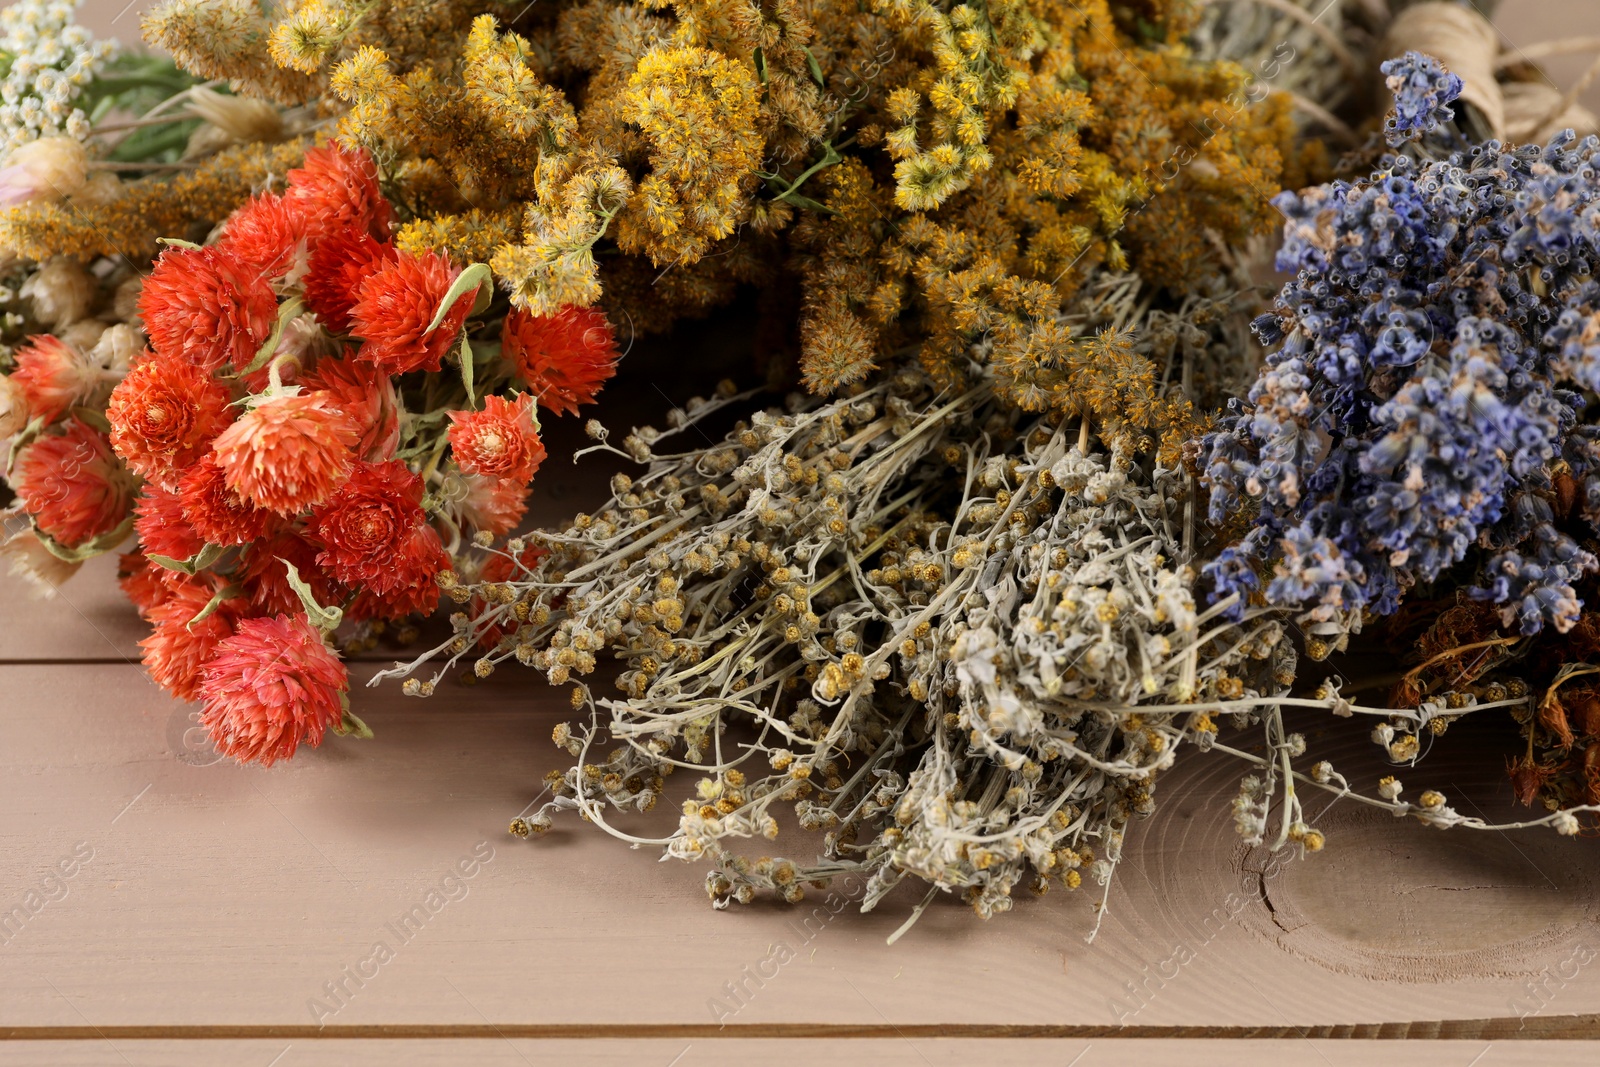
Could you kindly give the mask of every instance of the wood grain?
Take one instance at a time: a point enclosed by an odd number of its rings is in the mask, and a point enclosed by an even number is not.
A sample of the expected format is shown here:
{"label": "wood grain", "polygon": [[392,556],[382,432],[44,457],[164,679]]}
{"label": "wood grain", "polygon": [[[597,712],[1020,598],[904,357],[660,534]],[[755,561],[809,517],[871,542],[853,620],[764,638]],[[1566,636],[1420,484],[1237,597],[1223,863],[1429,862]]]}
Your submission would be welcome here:
{"label": "wood grain", "polygon": [[[714,913],[699,886],[703,871],[628,849],[577,823],[529,844],[505,836],[505,823],[536,796],[540,775],[560,761],[547,736],[565,711],[556,695],[514,672],[417,702],[383,688],[367,706],[376,741],[337,740],[268,771],[205,763],[171,738],[185,711],[122,664],[1,666],[0,914],[53,887],[56,893],[0,943],[0,1026],[618,1025],[1059,1026],[1244,1028],[1267,1035],[1306,1028],[1385,1024],[1394,1035],[1495,1037],[1516,1031],[1519,995],[1537,1027],[1600,1004],[1600,966],[1559,974],[1574,948],[1597,941],[1593,920],[1522,882],[1485,886],[1483,873],[1434,844],[1455,837],[1402,822],[1391,827],[1392,851],[1341,846],[1345,831],[1333,831],[1316,880],[1281,875],[1269,887],[1274,906],[1316,915],[1330,942],[1360,942],[1377,930],[1390,950],[1425,962],[1389,975],[1340,964],[1325,947],[1268,934],[1228,825],[1227,804],[1240,770],[1220,757],[1193,754],[1162,785],[1160,812],[1135,830],[1098,942],[1083,943],[1093,918],[1088,895],[1051,894],[985,925],[957,904],[935,906],[897,947],[884,946],[908,904],[894,899],[872,915],[761,904]],[[1426,969],[1425,960],[1495,930],[1496,905],[1540,912],[1546,936],[1507,965]],[[1566,853],[1529,853],[1548,870],[1560,863],[1593,873],[1593,846],[1550,836]],[[764,979],[754,970],[780,940],[796,948],[797,959]],[[1403,890],[1420,885],[1444,887],[1423,923]],[[93,851],[62,889],[48,878],[78,847]],[[493,852],[470,879],[447,878],[476,850]],[[392,923],[420,905],[424,916],[403,940]],[[356,983],[380,940],[394,955]],[[1366,917],[1341,928],[1326,918],[1342,907]],[[327,983],[344,981],[344,1003],[327,995]],[[1464,911],[1453,900],[1474,893],[1481,903]],[[430,889],[442,893],[436,913],[426,913]],[[1538,1001],[1526,990],[1544,974]]]}

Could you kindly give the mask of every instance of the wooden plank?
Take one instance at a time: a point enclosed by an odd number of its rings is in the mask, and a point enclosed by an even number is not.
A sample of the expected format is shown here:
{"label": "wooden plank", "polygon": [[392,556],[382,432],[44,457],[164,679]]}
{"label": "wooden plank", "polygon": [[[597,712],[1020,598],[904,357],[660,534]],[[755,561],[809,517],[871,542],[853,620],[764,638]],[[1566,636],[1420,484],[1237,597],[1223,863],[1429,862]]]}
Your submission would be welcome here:
{"label": "wooden plank", "polygon": [[[379,736],[367,743],[335,739],[269,771],[210,763],[170,739],[186,713],[124,665],[1,666],[0,909],[40,904],[0,945],[0,1025],[691,1023],[1290,1025],[1421,1022],[1591,1011],[1600,1000],[1600,968],[1569,962],[1594,941],[1595,849],[1548,833],[1515,839],[1503,855],[1490,840],[1394,822],[1361,838],[1362,817],[1343,805],[1324,816],[1330,849],[1271,878],[1267,903],[1248,889],[1262,880],[1230,837],[1227,801],[1237,784],[1238,764],[1196,753],[1162,784],[1159,813],[1135,829],[1099,940],[1086,945],[1091,897],[1056,893],[984,925],[959,905],[937,906],[893,949],[884,944],[909,902],[895,899],[873,915],[762,903],[718,914],[704,904],[701,868],[660,862],[574,823],[526,845],[504,836],[506,821],[536,797],[541,773],[560,764],[548,730],[566,714],[559,696],[519,671],[419,702],[383,689],[362,711]],[[1320,941],[1273,923],[1291,910],[1328,934]],[[66,880],[52,874],[79,849],[92,853]],[[1546,888],[1510,859],[1517,855],[1557,884]],[[794,959],[771,966],[776,944],[792,947]],[[1483,759],[1439,770],[1459,778]],[[1338,757],[1354,773],[1359,752]]]}

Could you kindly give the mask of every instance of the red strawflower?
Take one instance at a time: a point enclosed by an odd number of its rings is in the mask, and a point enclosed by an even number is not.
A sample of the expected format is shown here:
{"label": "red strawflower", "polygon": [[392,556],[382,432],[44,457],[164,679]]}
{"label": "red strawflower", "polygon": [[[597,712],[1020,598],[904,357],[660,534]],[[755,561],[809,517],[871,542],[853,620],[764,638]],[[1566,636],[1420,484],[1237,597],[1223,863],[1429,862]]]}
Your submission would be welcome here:
{"label": "red strawflower", "polygon": [[266,538],[255,541],[244,549],[236,578],[256,608],[266,613],[291,613],[301,610],[301,601],[289,584],[285,562],[293,565],[303,581],[309,585],[317,602],[326,605],[341,602],[347,594],[317,563],[318,549],[296,529],[284,528]]}
{"label": "red strawflower", "polygon": [[153,485],[146,485],[135,505],[135,528],[141,549],[147,556],[156,555],[180,561],[190,559],[203,549],[207,540],[198,534],[186,520],[181,499],[178,494]]}
{"label": "red strawflower", "polygon": [[151,563],[139,549],[119,555],[117,580],[120,587],[142,616],[148,619],[151,610],[170,596],[170,583],[166,576],[179,574]]}
{"label": "red strawflower", "polygon": [[170,248],[163,252],[143,284],[138,307],[153,347],[159,352],[211,371],[229,363],[242,371],[270,335],[278,310],[275,296],[261,272],[224,249],[212,246],[198,249]]}
{"label": "red strawflower", "polygon": [[307,531],[322,548],[317,561],[342,583],[358,589],[367,589],[380,596],[402,587],[410,577],[397,565],[415,529],[426,522],[421,503],[423,488],[421,479],[398,461],[360,464],[332,497],[315,510]]}
{"label": "red strawflower", "polygon": [[461,473],[459,489],[449,480],[440,494],[455,504],[454,511],[460,522],[474,530],[487,532],[496,537],[503,536],[516,527],[526,513],[529,490],[527,484]]}
{"label": "red strawflower", "polygon": [[287,276],[295,281],[305,273],[316,221],[308,217],[303,205],[272,193],[262,193],[233,212],[223,226],[216,245],[269,279]]}
{"label": "red strawflower", "polygon": [[111,392],[106,414],[111,424],[110,443],[130,468],[155,484],[174,489],[185,468],[209,451],[211,440],[231,422],[230,391],[206,371],[176,358],[146,355]]}
{"label": "red strawflower", "polygon": [[436,329],[428,333],[428,327],[459,271],[452,267],[446,257],[431,251],[419,257],[398,253],[394,261],[383,265],[363,280],[356,303],[350,310],[350,332],[364,341],[357,356],[390,373],[440,369],[442,358],[457,337],[474,302],[472,293],[462,294]]}
{"label": "red strawflower", "polygon": [[378,239],[387,239],[393,210],[379,188],[375,163],[364,149],[350,149],[334,142],[308,150],[302,167],[288,170],[286,199],[304,208],[309,217],[315,219],[324,232],[347,228],[368,232]]}
{"label": "red strawflower", "polygon": [[502,336],[504,357],[512,362],[537,397],[540,405],[557,414],[575,414],[579,405],[593,402],[605,382],[614,376],[619,355],[612,327],[600,309],[566,306],[552,316],[539,316],[514,308],[505,319]]}
{"label": "red strawflower", "polygon": [[38,439],[16,455],[10,482],[21,504],[32,517],[37,528],[65,547],[75,547],[117,528],[127,515],[135,485],[113,453],[106,435],[73,416],[63,424],[62,432]]}
{"label": "red strawflower", "polygon": [[462,471],[522,484],[528,483],[547,455],[534,423],[533,396],[521,392],[512,402],[493,395],[486,397],[483,411],[451,411],[448,435],[455,460]]}
{"label": "red strawflower", "polygon": [[351,311],[358,299],[363,282],[382,267],[396,263],[400,255],[392,245],[378,241],[365,231],[346,228],[333,232],[319,241],[311,255],[308,271],[303,281],[306,304],[316,313],[319,322],[332,333],[348,333],[351,329]]}
{"label": "red strawflower", "polygon": [[183,518],[204,541],[226,546],[248,544],[264,536],[274,516],[271,512],[256,506],[228,487],[224,471],[213,455],[206,455],[197,461],[182,477],[179,493]]}
{"label": "red strawflower", "polygon": [[376,618],[391,620],[415,614],[431,614],[438,605],[441,593],[434,576],[451,566],[451,560],[435,530],[425,523],[412,529],[400,545],[393,559],[398,582],[382,593],[364,587],[345,614],[353,621]]}
{"label": "red strawflower", "polygon": [[333,398],[323,391],[270,397],[239,418],[214,441],[214,454],[225,475],[227,486],[246,501],[287,516],[324,502],[349,475],[358,431]]}
{"label": "red strawflower", "polygon": [[343,711],[341,697],[348,689],[347,669],[304,614],[281,614],[242,621],[233,635],[221,641],[203,671],[199,694],[204,704],[199,718],[218,750],[242,763],[258,762],[266,766],[294,755],[302,740],[318,747],[326,730],[340,722]]}
{"label": "red strawflower", "polygon": [[69,408],[90,399],[102,379],[102,372],[72,346],[51,335],[36,335],[14,353],[15,369],[11,376],[12,383],[21,390],[29,419],[43,417],[46,423],[53,422]]}
{"label": "red strawflower", "polygon": [[349,359],[326,358],[320,361],[315,372],[305,380],[310,387],[325,391],[356,426],[359,436],[355,451],[358,458],[378,462],[392,457],[399,442],[399,422],[400,398],[389,376],[372,365]]}
{"label": "red strawflower", "polygon": [[148,616],[154,627],[153,633],[140,641],[145,666],[152,679],[181,700],[196,700],[200,695],[203,668],[212,658],[220,642],[229,638],[246,606],[240,598],[224,600],[213,613],[195,623],[195,618],[212,600],[216,591],[207,580],[184,576],[167,584],[167,596],[149,609]]}

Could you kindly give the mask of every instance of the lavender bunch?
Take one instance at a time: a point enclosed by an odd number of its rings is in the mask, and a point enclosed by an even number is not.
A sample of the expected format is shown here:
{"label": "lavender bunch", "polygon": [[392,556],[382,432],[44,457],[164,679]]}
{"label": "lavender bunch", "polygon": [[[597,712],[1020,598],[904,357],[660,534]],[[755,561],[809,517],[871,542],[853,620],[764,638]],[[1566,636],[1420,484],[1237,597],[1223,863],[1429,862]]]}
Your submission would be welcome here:
{"label": "lavender bunch", "polygon": [[1574,587],[1598,565],[1586,543],[1600,522],[1600,430],[1584,418],[1600,382],[1600,290],[1591,271],[1600,256],[1600,189],[1596,182],[1597,138],[1558,137],[1547,146],[1512,147],[1491,141],[1442,159],[1428,159],[1419,148],[1445,118],[1460,84],[1428,58],[1412,54],[1384,65],[1397,99],[1387,128],[1409,151],[1389,156],[1366,181],[1333,183],[1275,198],[1287,219],[1278,268],[1296,273],[1253,329],[1273,350],[1244,402],[1235,401],[1201,447],[1213,521],[1248,528],[1207,567],[1215,598],[1261,594],[1269,604],[1301,610],[1312,657],[1326,656],[1369,614],[1388,615],[1418,584],[1450,582],[1499,607],[1503,624],[1533,635],[1549,624],[1563,633],[1577,622],[1582,602]]}
{"label": "lavender bunch", "polygon": [[1418,140],[1454,119],[1456,112],[1449,106],[1460,96],[1464,86],[1461,78],[1445,69],[1436,58],[1416,52],[1408,52],[1402,57],[1385,61],[1379,68],[1394,99],[1394,106],[1385,123],[1385,138],[1390,147],[1397,148]]}

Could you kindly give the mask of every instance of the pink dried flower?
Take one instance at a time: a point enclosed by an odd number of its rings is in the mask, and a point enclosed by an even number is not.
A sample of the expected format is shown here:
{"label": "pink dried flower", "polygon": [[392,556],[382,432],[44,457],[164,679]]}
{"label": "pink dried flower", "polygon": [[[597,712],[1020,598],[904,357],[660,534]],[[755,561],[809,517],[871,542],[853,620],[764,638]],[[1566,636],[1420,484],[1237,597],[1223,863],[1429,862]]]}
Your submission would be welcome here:
{"label": "pink dried flower", "polygon": [[320,746],[326,730],[340,722],[343,712],[342,695],[348,690],[348,670],[304,614],[280,615],[243,620],[233,635],[217,644],[214,655],[203,670],[199,693],[203,706],[199,719],[219,751],[242,763],[256,762],[265,766],[293,756],[303,740]]}

